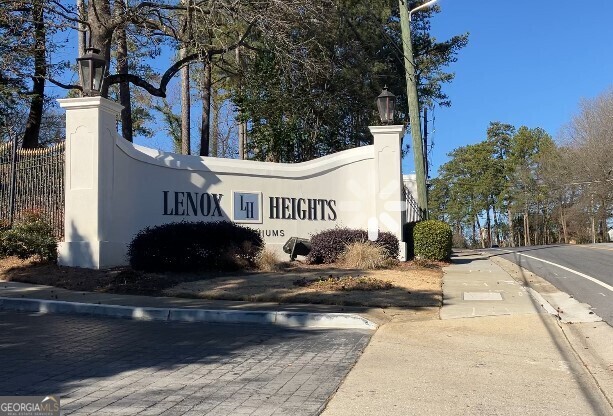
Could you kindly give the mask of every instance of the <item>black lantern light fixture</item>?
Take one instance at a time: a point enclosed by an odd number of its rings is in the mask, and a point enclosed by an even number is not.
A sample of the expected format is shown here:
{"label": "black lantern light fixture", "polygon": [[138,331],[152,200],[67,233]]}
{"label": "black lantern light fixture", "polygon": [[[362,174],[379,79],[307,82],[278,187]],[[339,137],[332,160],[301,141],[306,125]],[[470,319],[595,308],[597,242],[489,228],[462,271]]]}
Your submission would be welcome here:
{"label": "black lantern light fixture", "polygon": [[394,123],[394,117],[396,100],[396,96],[387,90],[387,86],[386,85],[381,93],[377,98],[377,105],[381,121],[385,125],[389,125]]}
{"label": "black lantern light fixture", "polygon": [[82,88],[83,96],[99,96],[103,79],[106,71],[106,61],[97,48],[89,47],[84,55],[76,59],[77,60],[82,82]]}

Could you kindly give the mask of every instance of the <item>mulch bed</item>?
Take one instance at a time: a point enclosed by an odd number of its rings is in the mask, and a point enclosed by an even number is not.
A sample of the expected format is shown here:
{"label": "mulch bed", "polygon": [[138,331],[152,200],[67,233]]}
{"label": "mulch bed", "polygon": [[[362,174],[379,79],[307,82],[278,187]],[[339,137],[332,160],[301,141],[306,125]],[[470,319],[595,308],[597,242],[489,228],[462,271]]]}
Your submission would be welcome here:
{"label": "mulch bed", "polygon": [[183,273],[146,273],[123,267],[106,270],[94,270],[59,266],[53,263],[42,263],[31,259],[25,260],[9,257],[0,260],[0,280],[52,286],[70,290],[137,295],[162,296],[289,303],[316,303],[386,307],[408,307],[439,306],[442,302],[442,274],[441,267],[444,263],[404,262],[391,269],[381,270],[352,270],[333,265],[307,265],[297,261],[286,266],[283,271],[268,273],[254,271]]}

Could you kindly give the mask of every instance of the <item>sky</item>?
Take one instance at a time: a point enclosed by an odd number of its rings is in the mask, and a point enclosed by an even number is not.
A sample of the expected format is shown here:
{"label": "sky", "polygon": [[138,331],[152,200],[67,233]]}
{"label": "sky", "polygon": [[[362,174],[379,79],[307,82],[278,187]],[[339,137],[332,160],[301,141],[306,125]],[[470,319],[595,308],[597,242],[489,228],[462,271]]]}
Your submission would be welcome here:
{"label": "sky", "polygon": [[[437,0],[441,11],[431,18],[431,34],[441,42],[457,34],[469,33],[469,44],[458,53],[457,60],[446,69],[455,73],[455,79],[443,89],[453,103],[451,107],[438,107],[429,113],[429,142],[434,144],[430,154],[430,177],[436,177],[439,166],[449,160],[448,153],[458,147],[485,140],[487,127],[491,121],[499,121],[517,126],[540,127],[557,139],[560,131],[578,111],[580,100],[596,97],[613,86],[613,0]],[[172,147],[164,132],[160,132],[155,138],[137,138],[136,143],[169,151]],[[70,33],[61,35],[65,37],[66,46],[55,59],[74,59],[77,38]],[[403,160],[403,173],[414,173],[413,154],[409,153]],[[197,130],[198,114],[192,117],[193,131]],[[66,93],[49,85],[49,89],[62,95]],[[407,131],[404,143],[410,143],[410,135]]]}
{"label": "sky", "polygon": [[[449,160],[448,153],[458,147],[485,140],[487,127],[491,121],[499,121],[517,126],[541,127],[556,139],[578,111],[580,100],[594,98],[613,86],[613,0],[590,0],[582,1],[558,0],[437,0],[442,11],[431,18],[431,34],[440,41],[448,39],[454,35],[469,32],[469,44],[459,52],[457,61],[449,66],[448,70],[455,73],[455,79],[443,89],[453,102],[450,108],[435,108],[433,116],[429,113],[429,140],[435,143],[430,155],[431,166],[430,177],[436,177],[439,166]],[[403,159],[403,173],[414,172],[413,153]],[[408,132],[404,142],[411,138]]]}

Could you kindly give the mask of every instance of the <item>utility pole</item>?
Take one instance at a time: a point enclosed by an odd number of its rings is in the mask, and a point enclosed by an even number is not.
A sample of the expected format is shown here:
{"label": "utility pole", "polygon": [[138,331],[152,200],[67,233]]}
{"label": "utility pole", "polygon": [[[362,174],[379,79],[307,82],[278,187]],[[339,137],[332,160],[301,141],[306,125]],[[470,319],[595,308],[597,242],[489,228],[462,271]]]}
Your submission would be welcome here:
{"label": "utility pole", "polygon": [[[428,219],[428,205],[424,167],[423,148],[420,117],[414,59],[412,47],[410,28],[410,15],[408,9],[408,0],[399,0],[400,18],[402,37],[406,81],[409,112],[415,169],[416,175],[418,203],[422,219]],[[425,7],[425,4],[417,8]]]}

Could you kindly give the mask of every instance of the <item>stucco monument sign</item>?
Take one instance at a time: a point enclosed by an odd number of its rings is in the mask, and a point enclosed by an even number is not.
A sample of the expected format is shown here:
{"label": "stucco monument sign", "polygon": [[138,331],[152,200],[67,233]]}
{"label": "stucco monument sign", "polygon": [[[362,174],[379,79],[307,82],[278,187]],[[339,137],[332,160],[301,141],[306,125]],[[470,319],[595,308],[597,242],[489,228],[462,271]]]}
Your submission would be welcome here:
{"label": "stucco monument sign", "polygon": [[[403,126],[370,127],[375,144],[344,151],[307,162],[294,164],[285,164],[181,155],[163,152],[133,144],[120,137],[116,131],[116,122],[121,106],[100,96],[59,100],[61,107],[66,109],[66,158],[65,237],[59,246],[59,264],[90,268],[104,268],[127,264],[127,246],[138,232],[148,226],[181,221],[233,221],[259,230],[269,248],[281,253],[283,244],[291,237],[309,238],[313,233],[336,227],[345,227],[393,232],[402,242],[402,230],[406,216],[401,168],[401,138],[404,132]],[[405,256],[404,244],[400,244],[401,259]]]}

